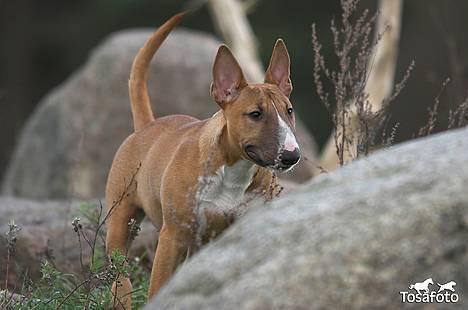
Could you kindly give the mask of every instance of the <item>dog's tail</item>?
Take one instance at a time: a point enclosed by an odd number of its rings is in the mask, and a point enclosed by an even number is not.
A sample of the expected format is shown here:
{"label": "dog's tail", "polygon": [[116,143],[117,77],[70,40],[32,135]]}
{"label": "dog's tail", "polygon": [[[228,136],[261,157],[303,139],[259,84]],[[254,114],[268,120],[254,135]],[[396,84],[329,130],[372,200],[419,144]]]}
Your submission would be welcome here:
{"label": "dog's tail", "polygon": [[131,70],[129,82],[129,92],[135,132],[139,131],[149,123],[155,120],[152,110],[147,88],[147,79],[148,69],[152,58],[163,42],[175,26],[177,26],[186,12],[182,12],[172,17],[156,30],[145,43],[138,53],[134,60]]}

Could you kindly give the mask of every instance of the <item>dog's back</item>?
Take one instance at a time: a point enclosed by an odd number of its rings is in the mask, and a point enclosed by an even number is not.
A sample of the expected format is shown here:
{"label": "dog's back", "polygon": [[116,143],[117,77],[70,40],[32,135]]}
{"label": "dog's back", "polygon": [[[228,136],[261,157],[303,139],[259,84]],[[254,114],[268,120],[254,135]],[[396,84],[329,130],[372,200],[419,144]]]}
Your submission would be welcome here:
{"label": "dog's back", "polygon": [[[184,139],[191,139],[196,140],[198,135],[193,133],[202,127],[204,122],[192,117],[184,115],[172,115],[170,116],[158,118],[149,124],[143,129],[130,135],[122,144],[116,154],[109,174],[106,189],[106,197],[116,197],[120,194],[114,191],[121,191],[126,187],[134,175],[138,186],[138,190],[127,197],[132,200],[132,204],[141,205],[160,205],[160,195],[159,191],[161,179],[176,150]],[[144,211],[156,227],[160,227],[161,221],[160,216],[156,215],[153,209]],[[153,201],[141,201],[141,197],[152,197]],[[157,158],[157,160],[148,160],[148,158]],[[112,204],[112,201],[107,201],[106,204]]]}

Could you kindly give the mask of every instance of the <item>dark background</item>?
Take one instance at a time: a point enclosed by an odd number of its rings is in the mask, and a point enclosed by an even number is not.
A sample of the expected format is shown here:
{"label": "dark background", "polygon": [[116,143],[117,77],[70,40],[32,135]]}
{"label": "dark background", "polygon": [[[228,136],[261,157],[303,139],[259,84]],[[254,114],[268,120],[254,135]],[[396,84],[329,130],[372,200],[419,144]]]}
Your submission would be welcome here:
{"label": "dark background", "polygon": [[[121,29],[139,27],[156,27],[169,17],[196,1],[178,0],[86,0],[76,1],[42,0],[0,0],[0,179],[21,128],[42,97],[59,84],[84,63],[92,49],[111,33]],[[413,0],[404,2],[402,33],[396,80],[401,78],[413,59],[417,65],[406,87],[391,107],[392,121],[400,124],[396,139],[400,141],[411,138],[427,120],[427,108],[432,105],[443,81],[450,76],[452,80],[441,97],[438,130],[445,130],[449,110],[462,101],[468,88],[467,58],[468,46],[466,38],[468,2],[461,0]],[[272,1],[260,0],[248,16],[258,40],[262,60],[266,64],[269,59],[272,47],[277,37],[282,37],[286,40],[292,59],[293,99],[297,109],[320,145],[327,139],[331,128],[330,116],[316,96],[312,75],[313,55],[311,40],[311,24],[316,23],[324,54],[333,61],[331,48],[330,19],[341,14],[339,0],[305,1],[294,0],[284,1]],[[216,34],[208,9],[203,4],[184,21],[182,26]],[[361,6],[375,9],[377,1],[363,1]]]}

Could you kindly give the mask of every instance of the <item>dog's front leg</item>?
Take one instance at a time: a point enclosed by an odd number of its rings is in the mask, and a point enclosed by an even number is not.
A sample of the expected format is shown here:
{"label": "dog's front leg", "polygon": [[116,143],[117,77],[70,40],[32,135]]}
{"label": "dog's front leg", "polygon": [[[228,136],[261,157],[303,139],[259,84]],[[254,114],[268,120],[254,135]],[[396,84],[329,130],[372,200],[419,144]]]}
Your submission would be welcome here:
{"label": "dog's front leg", "polygon": [[161,230],[152,269],[148,295],[148,299],[156,295],[161,288],[170,278],[178,266],[186,257],[192,242],[189,240],[187,235],[183,233],[183,229],[179,227],[164,224]]}

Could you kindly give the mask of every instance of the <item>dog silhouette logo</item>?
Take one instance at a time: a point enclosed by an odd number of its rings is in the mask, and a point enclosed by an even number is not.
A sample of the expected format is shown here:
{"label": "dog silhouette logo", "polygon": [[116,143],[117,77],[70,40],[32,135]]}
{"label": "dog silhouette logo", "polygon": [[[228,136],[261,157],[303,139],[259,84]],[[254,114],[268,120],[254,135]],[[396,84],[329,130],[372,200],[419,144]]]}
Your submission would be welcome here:
{"label": "dog silhouette logo", "polygon": [[421,291],[424,291],[425,293],[429,293],[429,285],[434,284],[433,280],[432,278],[428,278],[422,282],[417,282],[413,284],[409,285],[409,289],[413,289],[417,291],[419,295],[420,293],[421,295]]}
{"label": "dog silhouette logo", "polygon": [[400,291],[399,294],[400,294],[402,303],[457,303],[459,300],[459,295],[455,291],[455,286],[457,285],[455,281],[450,281],[444,284],[437,283],[438,287],[438,291],[436,287],[432,288],[430,286],[435,284],[431,276],[425,280],[421,282],[417,282],[409,285],[409,291]]}
{"label": "dog silhouette logo", "polygon": [[442,291],[448,290],[452,292],[455,292],[454,286],[456,286],[456,282],[455,281],[451,281],[447,283],[442,285],[438,283],[437,284],[439,285],[439,289],[437,293],[444,292]]}

